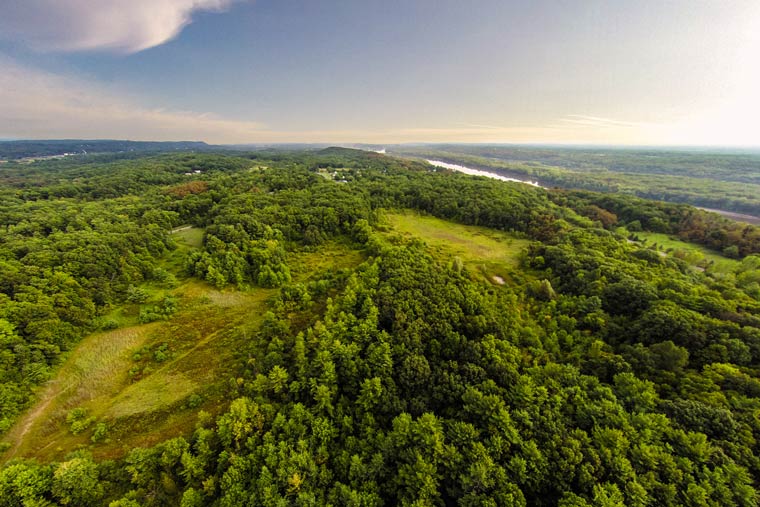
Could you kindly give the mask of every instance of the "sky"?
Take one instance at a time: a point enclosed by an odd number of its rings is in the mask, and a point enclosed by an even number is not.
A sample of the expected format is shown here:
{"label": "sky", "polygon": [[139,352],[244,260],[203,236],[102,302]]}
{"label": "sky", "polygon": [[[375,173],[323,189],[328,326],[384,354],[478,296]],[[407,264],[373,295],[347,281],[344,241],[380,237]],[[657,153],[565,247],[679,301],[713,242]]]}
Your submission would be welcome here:
{"label": "sky", "polygon": [[211,143],[376,143],[428,142],[739,146],[760,146],[760,0],[331,0],[0,0],[0,138],[49,139],[68,138],[154,140],[201,140]]}

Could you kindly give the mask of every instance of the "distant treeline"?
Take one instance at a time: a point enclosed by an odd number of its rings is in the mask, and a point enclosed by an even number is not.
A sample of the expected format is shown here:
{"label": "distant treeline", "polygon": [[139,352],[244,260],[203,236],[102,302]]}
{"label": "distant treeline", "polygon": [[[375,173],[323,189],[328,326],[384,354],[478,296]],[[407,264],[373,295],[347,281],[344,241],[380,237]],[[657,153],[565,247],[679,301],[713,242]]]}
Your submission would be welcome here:
{"label": "distant treeline", "polygon": [[34,157],[44,157],[60,155],[67,153],[73,154],[94,153],[144,152],[191,151],[208,151],[214,147],[202,142],[192,142],[188,141],[176,142],[153,142],[110,140],[21,140],[17,141],[0,141],[0,159],[11,160]]}
{"label": "distant treeline", "polygon": [[686,152],[659,150],[636,150],[506,147],[445,145],[432,147],[393,147],[393,154],[436,159],[515,177],[537,180],[545,186],[591,190],[600,192],[629,194],[644,198],[669,201],[760,216],[760,153],[730,153]]}

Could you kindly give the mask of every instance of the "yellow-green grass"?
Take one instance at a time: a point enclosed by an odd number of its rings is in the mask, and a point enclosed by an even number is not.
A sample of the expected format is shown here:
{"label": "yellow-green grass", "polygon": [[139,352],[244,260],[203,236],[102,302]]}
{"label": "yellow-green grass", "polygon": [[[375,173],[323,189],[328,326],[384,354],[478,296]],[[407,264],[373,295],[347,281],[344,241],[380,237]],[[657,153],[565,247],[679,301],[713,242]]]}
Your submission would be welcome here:
{"label": "yellow-green grass", "polygon": [[184,270],[185,260],[188,255],[191,251],[202,248],[203,237],[205,229],[187,226],[183,226],[175,229],[170,235],[176,246],[176,248],[165,255],[157,267],[165,269],[180,279],[186,278],[186,274]]}
{"label": "yellow-green grass", "polygon": [[184,228],[186,227],[180,227],[176,229],[172,236],[178,242],[192,248],[200,248],[202,244],[204,229],[193,227]]}
{"label": "yellow-green grass", "polygon": [[[220,292],[201,282],[193,281],[175,289],[183,308],[170,320],[93,334],[84,339],[69,355],[57,372],[56,377],[40,390],[37,404],[21,417],[4,439],[12,445],[3,458],[34,457],[42,461],[61,459],[67,452],[88,446],[97,458],[113,458],[121,456],[132,448],[146,445],[192,431],[200,409],[215,415],[226,405],[226,385],[237,373],[240,363],[236,355],[246,346],[242,342],[252,336],[266,310],[266,301],[275,291],[259,289],[247,292]],[[65,416],[74,408],[83,408],[94,421],[91,427],[76,436],[70,432]],[[94,425],[99,422],[107,423],[109,430],[107,440],[96,444],[91,443]],[[159,361],[156,354],[161,344],[166,344],[166,357]],[[188,398],[197,395],[193,408],[188,407]]]}
{"label": "yellow-green grass", "polygon": [[154,282],[145,282],[138,287],[147,293],[148,298],[143,304],[131,303],[126,303],[113,307],[101,317],[101,321],[107,323],[114,324],[120,328],[139,325],[139,315],[141,307],[160,304],[165,297],[173,294],[177,290],[164,287],[160,287],[158,283]]}
{"label": "yellow-green grass", "polygon": [[459,258],[470,272],[483,274],[489,281],[497,283],[501,279],[510,280],[519,264],[520,258],[530,241],[506,232],[477,226],[469,226],[413,212],[385,212],[381,220],[390,228],[387,235],[400,234],[406,237],[415,237],[423,240],[433,255],[444,261],[449,261]]}
{"label": "yellow-green grass", "polygon": [[293,252],[289,254],[287,262],[290,268],[292,279],[296,282],[304,282],[313,276],[322,274],[329,270],[336,270],[357,267],[366,257],[359,251],[339,240],[332,240],[314,248],[314,251],[303,251]]}
{"label": "yellow-green grass", "polygon": [[[137,325],[140,304],[126,304],[115,308],[103,319],[113,321],[124,327],[111,331],[95,333],[83,339],[67,356],[51,381],[39,389],[37,402],[16,423],[3,440],[12,446],[0,458],[29,457],[42,461],[59,460],[74,449],[87,448],[99,459],[113,459],[123,456],[132,448],[152,445],[163,440],[192,432],[201,410],[212,415],[222,412],[228,403],[230,381],[238,376],[251,340],[267,310],[267,300],[276,293],[276,289],[226,290],[220,291],[201,281],[189,279],[172,289],[143,285],[150,297],[148,304],[158,303],[167,294],[179,299],[180,309],[170,320]],[[365,257],[346,243],[335,241],[321,246],[313,252],[290,253],[288,259],[295,281],[304,281],[327,270],[356,267]],[[94,421],[88,429],[76,435],[72,434],[65,417],[74,408],[83,408]],[[107,439],[96,443],[91,442],[95,424],[103,422],[109,427]],[[193,248],[180,244],[179,251],[184,255]],[[163,343],[165,352],[158,357]]]}
{"label": "yellow-green grass", "polygon": [[636,235],[642,240],[646,240],[647,245],[657,244],[658,248],[663,251],[683,259],[700,268],[705,268],[709,271],[714,271],[724,273],[734,272],[740,265],[740,261],[728,258],[715,251],[702,246],[684,241],[672,236],[663,233],[641,232],[637,232]]}

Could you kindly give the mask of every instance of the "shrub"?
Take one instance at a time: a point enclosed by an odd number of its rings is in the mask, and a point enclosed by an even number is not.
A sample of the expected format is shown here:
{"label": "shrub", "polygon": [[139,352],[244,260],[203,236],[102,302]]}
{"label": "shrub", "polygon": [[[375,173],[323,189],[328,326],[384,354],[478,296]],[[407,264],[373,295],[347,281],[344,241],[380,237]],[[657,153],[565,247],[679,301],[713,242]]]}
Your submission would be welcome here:
{"label": "shrub", "polygon": [[70,411],[67,415],[66,421],[69,426],[70,431],[74,436],[85,430],[95,421],[95,417],[87,417],[87,410],[83,408],[79,407]]}

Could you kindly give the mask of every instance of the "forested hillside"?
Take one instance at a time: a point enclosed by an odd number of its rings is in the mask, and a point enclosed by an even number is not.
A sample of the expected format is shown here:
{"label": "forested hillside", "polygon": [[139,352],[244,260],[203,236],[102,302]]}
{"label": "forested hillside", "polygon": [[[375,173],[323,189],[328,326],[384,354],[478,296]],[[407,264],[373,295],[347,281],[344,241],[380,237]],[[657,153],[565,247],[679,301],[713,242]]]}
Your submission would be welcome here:
{"label": "forested hillside", "polygon": [[684,206],[600,193],[556,191],[462,175],[373,153],[333,148],[316,152],[262,151],[235,156],[186,153],[118,159],[64,160],[0,165],[0,430],[3,434],[0,505],[153,506],[339,505],[362,506],[602,506],[757,506],[760,464],[760,230]]}

